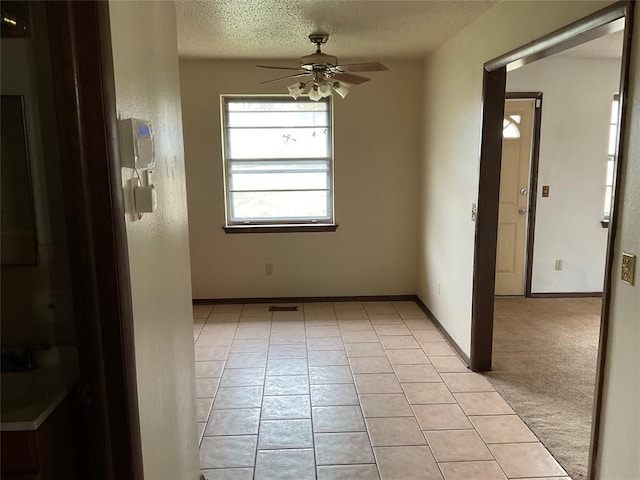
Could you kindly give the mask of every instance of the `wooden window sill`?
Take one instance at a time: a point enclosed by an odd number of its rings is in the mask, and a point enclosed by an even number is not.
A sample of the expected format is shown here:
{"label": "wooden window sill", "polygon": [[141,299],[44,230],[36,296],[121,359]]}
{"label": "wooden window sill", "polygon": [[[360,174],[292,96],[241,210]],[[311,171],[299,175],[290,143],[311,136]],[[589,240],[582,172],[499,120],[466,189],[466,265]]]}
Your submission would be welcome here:
{"label": "wooden window sill", "polygon": [[338,224],[287,224],[285,225],[242,225],[224,226],[223,230],[228,234],[265,233],[290,233],[313,232],[334,232],[338,228]]}

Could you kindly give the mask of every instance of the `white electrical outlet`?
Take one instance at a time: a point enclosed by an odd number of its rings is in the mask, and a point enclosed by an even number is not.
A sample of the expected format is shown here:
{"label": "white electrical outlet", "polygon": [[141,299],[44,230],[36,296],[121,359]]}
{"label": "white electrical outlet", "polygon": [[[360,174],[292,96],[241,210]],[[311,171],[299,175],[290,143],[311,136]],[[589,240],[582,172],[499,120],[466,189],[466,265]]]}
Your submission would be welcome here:
{"label": "white electrical outlet", "polygon": [[556,271],[560,271],[563,270],[563,260],[561,259],[556,259],[555,262],[555,269]]}
{"label": "white electrical outlet", "polygon": [[273,275],[273,264],[271,263],[266,263],[265,266],[265,275],[269,276]]}

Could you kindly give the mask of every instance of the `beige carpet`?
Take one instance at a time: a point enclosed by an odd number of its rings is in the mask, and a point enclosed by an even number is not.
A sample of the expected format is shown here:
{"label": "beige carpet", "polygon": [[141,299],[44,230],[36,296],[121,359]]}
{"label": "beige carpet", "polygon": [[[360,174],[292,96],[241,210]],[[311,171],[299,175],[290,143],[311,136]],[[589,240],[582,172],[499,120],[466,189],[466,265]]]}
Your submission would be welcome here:
{"label": "beige carpet", "polygon": [[487,375],[495,387],[511,405],[565,469],[574,480],[586,478],[588,460],[599,331],[601,298],[549,299],[500,298],[495,302],[493,370]]}

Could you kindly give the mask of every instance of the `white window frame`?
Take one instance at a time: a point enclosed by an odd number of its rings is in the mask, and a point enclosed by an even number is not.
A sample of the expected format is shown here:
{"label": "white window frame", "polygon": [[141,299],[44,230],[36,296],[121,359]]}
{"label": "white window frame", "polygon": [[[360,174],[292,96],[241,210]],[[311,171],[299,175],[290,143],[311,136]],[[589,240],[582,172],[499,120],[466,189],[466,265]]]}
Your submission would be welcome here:
{"label": "white window frame", "polygon": [[[229,132],[231,128],[239,127],[228,127],[228,102],[239,101],[272,101],[297,103],[304,102],[310,102],[316,105],[320,102],[311,101],[305,96],[296,100],[287,95],[227,95],[220,95],[221,110],[222,152],[224,179],[225,207],[225,230],[229,231],[240,228],[253,226],[258,227],[310,227],[310,231],[318,227],[335,226],[334,185],[334,165],[333,104],[331,96],[321,100],[327,107],[329,125],[320,127],[329,129],[327,137],[329,157],[317,157],[306,159],[301,157],[276,159],[272,158],[238,159],[230,158],[229,153],[230,148]],[[266,162],[275,161],[284,162],[288,161],[299,163],[306,160],[315,161],[327,161],[329,189],[321,189],[324,191],[328,190],[327,206],[328,218],[314,218],[310,217],[300,218],[286,218],[239,220],[233,217],[233,205],[231,196],[233,192],[230,187],[231,173],[231,165],[235,162]],[[300,189],[290,191],[314,191],[317,189]]]}
{"label": "white window frame", "polygon": [[[611,210],[611,204],[613,201],[613,187],[615,171],[615,160],[617,153],[617,144],[619,136],[619,111],[620,107],[619,98],[619,93],[614,93],[611,105],[612,111],[610,121],[608,152],[607,163],[607,175],[605,181],[605,196],[603,208],[603,219],[601,223],[603,227],[608,226]],[[606,201],[608,197],[609,202]]]}

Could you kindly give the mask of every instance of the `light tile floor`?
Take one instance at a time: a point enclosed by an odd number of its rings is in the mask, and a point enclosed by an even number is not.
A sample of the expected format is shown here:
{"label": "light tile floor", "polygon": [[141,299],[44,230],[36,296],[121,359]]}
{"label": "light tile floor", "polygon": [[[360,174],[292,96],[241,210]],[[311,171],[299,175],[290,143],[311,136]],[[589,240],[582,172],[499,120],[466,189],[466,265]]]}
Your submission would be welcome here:
{"label": "light tile floor", "polygon": [[208,480],[470,480],[543,479],[570,480],[563,469],[483,376],[469,371],[439,331],[414,302],[341,302],[299,304],[298,311],[270,312],[267,304],[194,306],[194,330],[201,471]]}

